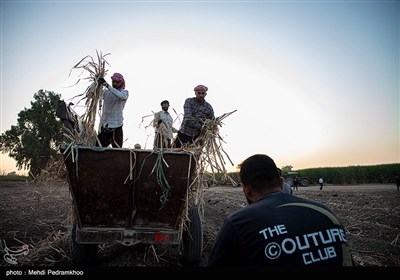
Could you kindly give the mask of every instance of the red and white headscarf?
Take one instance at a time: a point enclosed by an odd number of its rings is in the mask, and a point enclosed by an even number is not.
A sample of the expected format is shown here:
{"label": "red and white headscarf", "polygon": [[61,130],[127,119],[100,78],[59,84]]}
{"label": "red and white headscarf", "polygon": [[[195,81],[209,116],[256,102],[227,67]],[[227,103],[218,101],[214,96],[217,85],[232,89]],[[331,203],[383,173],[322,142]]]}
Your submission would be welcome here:
{"label": "red and white headscarf", "polygon": [[125,81],[123,75],[119,73],[114,73],[112,77],[111,78],[112,81],[114,81],[114,80],[121,83],[121,85],[119,89],[125,89]]}

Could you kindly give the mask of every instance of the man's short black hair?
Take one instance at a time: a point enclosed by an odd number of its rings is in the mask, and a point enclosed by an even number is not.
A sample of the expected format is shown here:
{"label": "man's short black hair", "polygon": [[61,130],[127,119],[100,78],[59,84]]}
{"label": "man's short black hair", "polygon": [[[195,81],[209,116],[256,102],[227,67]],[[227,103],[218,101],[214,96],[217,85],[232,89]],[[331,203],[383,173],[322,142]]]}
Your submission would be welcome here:
{"label": "man's short black hair", "polygon": [[269,185],[271,183],[273,184],[279,182],[280,176],[279,171],[274,161],[269,156],[261,154],[256,154],[251,156],[245,160],[239,165],[240,169],[240,177],[242,184],[249,185],[257,189],[262,186],[261,182],[265,182]]}
{"label": "man's short black hair", "polygon": [[165,101],[162,101],[160,105],[162,106],[165,102],[166,103],[169,105],[169,101],[167,100],[163,100]]}

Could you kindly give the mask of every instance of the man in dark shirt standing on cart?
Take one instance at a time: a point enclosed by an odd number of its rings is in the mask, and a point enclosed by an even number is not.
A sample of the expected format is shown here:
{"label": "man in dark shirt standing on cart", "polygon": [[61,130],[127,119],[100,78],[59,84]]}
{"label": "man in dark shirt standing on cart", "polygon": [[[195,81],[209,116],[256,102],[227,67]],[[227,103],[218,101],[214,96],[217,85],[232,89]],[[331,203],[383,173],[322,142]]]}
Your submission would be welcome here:
{"label": "man in dark shirt standing on cart", "polygon": [[213,108],[209,103],[204,100],[207,94],[208,88],[203,85],[199,85],[194,88],[195,93],[195,97],[189,98],[186,99],[184,105],[184,115],[182,123],[177,136],[175,140],[174,147],[179,148],[187,144],[191,144],[200,136],[201,130],[206,120],[215,118]]}

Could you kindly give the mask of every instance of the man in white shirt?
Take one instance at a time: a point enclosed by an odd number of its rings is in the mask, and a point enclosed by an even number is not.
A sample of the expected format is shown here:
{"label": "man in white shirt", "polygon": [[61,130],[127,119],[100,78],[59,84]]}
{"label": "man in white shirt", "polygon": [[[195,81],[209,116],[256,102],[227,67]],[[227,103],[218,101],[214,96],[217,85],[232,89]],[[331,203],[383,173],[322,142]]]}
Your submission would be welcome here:
{"label": "man in white shirt", "polygon": [[322,177],[318,179],[320,180],[318,182],[320,185],[320,190],[322,190],[324,182],[323,178]]}
{"label": "man in white shirt", "polygon": [[170,105],[168,100],[161,101],[161,106],[162,110],[156,113],[155,113],[153,121],[153,127],[155,128],[154,149],[158,149],[171,148],[171,142],[173,137],[173,133],[176,133],[178,130],[173,127],[173,120],[168,110]]}
{"label": "man in white shirt", "polygon": [[122,148],[123,142],[123,111],[126,102],[129,96],[129,92],[125,88],[125,81],[123,75],[115,72],[111,78],[112,82],[112,87],[102,77],[97,80],[106,88],[103,93],[103,104],[101,120],[100,119],[101,126],[101,130],[98,136],[100,143],[102,147],[107,147],[111,144],[115,148]]}

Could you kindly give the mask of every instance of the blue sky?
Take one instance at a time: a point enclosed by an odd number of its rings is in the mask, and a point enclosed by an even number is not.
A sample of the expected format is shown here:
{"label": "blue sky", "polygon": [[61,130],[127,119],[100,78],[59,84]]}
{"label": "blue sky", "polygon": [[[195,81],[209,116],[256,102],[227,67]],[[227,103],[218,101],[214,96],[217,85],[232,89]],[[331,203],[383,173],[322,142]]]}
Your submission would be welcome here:
{"label": "blue sky", "polygon": [[[166,98],[171,102],[170,113],[182,113],[185,98],[194,96],[193,87],[202,83],[210,88],[206,99],[213,105],[216,116],[238,110],[226,118],[220,132],[225,141],[224,148],[235,165],[254,153],[265,153],[274,158],[278,166],[291,165],[296,169],[332,166],[364,165],[400,162],[399,126],[399,73],[400,1],[204,1],[1,1],[1,133],[17,123],[17,114],[33,101],[33,95],[40,89],[54,91],[67,100],[83,92],[88,85],[83,82],[73,86],[78,79],[79,71],[70,72],[71,68],[86,55],[96,56],[96,50],[111,54],[105,58],[110,65],[108,79],[114,71],[124,74],[130,95],[124,113],[125,148],[133,147],[136,142],[150,149],[154,130],[145,126],[151,122],[151,117],[142,118],[160,110],[160,102]],[[16,169],[15,163],[3,154],[0,158],[0,171],[9,172]],[[78,113],[85,108],[77,107]],[[179,121],[174,125],[179,128]]]}

